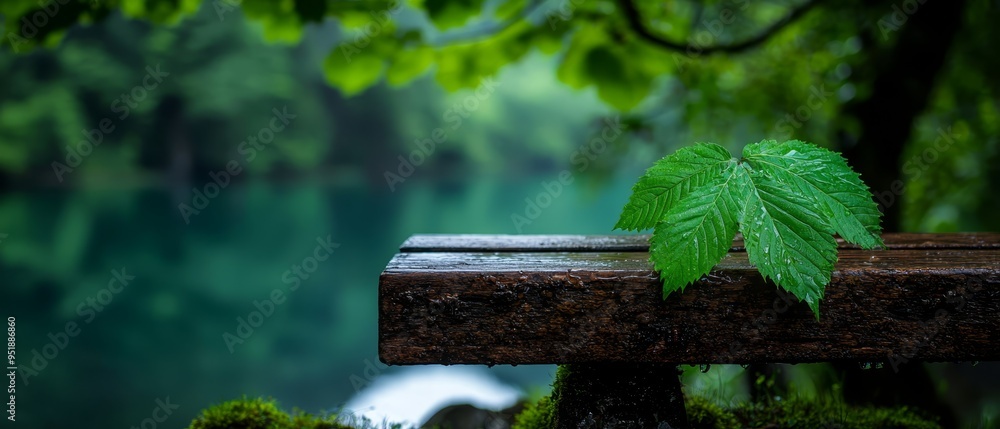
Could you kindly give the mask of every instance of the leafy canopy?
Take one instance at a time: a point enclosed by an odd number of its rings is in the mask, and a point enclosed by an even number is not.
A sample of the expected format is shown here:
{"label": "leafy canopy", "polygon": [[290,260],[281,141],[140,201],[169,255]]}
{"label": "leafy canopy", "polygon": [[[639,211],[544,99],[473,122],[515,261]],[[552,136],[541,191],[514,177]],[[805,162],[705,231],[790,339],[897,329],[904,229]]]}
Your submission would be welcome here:
{"label": "leafy canopy", "polygon": [[704,143],[684,148],[656,162],[639,180],[615,227],[625,230],[655,229],[650,241],[650,259],[662,280],[664,297],[707,274],[727,253],[737,231],[742,232],[749,259],[765,277],[807,303],[818,319],[819,304],[837,259],[837,244],[833,233],[866,249],[882,247],[880,214],[868,188],[839,154],[799,140],[784,141],[766,140],[744,147],[742,159],[735,159],[725,148],[713,143]]}

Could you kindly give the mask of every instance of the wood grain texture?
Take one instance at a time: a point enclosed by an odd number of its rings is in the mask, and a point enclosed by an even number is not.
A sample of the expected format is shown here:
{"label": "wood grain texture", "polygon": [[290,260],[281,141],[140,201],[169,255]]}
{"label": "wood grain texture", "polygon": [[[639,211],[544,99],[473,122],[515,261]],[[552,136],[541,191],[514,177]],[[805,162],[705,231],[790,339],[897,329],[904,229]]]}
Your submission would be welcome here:
{"label": "wood grain texture", "polygon": [[[543,251],[568,252],[644,252],[648,250],[649,234],[617,235],[504,235],[470,234],[451,235],[439,234],[418,234],[410,237],[401,245],[400,252],[458,252],[475,251],[520,252]],[[941,234],[895,233],[883,235],[888,249],[925,248],[1000,248],[1000,233],[951,233]],[[735,251],[744,251],[742,237],[738,234],[730,250]],[[859,248],[854,245],[838,239],[841,248]]]}
{"label": "wood grain texture", "polygon": [[893,366],[908,360],[939,361],[999,360],[1000,354],[1000,238],[997,234],[953,235],[886,235],[890,250],[868,251],[844,248],[821,306],[821,321],[817,321],[806,306],[762,279],[743,252],[731,252],[707,277],[663,301],[658,277],[650,268],[645,251],[601,250],[584,236],[539,242],[533,249],[522,239],[513,252],[484,248],[492,238],[460,251],[463,240],[452,237],[447,247],[412,238],[410,251],[396,255],[381,276],[379,291],[379,350],[382,361],[392,364],[541,364],[564,363],[788,363],[844,360],[887,362]]}

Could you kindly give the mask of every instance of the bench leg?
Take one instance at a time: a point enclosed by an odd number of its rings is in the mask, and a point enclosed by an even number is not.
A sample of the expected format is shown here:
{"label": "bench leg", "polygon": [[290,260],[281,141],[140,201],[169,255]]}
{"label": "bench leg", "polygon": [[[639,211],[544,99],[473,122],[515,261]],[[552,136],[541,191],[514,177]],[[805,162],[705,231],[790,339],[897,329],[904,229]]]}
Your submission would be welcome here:
{"label": "bench leg", "polygon": [[677,365],[669,364],[575,364],[563,369],[552,396],[556,399],[555,422],[558,429],[642,428],[647,429],[687,429],[688,425]]}

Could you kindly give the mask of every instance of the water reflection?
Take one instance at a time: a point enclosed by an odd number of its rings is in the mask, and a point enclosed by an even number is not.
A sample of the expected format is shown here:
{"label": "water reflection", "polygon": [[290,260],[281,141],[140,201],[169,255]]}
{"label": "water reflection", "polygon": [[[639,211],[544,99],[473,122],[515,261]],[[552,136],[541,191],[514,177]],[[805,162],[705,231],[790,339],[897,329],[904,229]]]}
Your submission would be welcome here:
{"label": "water reflection", "polygon": [[[0,244],[0,270],[3,274],[3,308],[18,319],[18,363],[36,373],[20,377],[27,383],[19,391],[19,415],[27,427],[75,426],[78,416],[89,415],[89,426],[129,427],[144,419],[157,399],[168,397],[180,407],[171,418],[171,426],[184,427],[203,407],[246,394],[276,397],[283,405],[315,412],[341,406],[356,392],[349,376],[365,371],[365,361],[376,357],[376,290],[378,275],[404,239],[412,233],[514,233],[510,217],[548,176],[513,182],[473,182],[443,190],[415,181],[398,193],[354,187],[248,185],[228,187],[186,225],[177,208],[176,198],[167,190],[135,190],[14,192],[0,197],[0,232],[9,234]],[[596,194],[582,186],[569,188],[524,232],[529,233],[607,233],[636,174],[627,174]],[[551,382],[552,366],[525,366],[492,370],[509,388],[500,400],[507,401],[516,389],[528,390]],[[283,275],[314,254],[317,240],[328,236],[339,245],[293,292]],[[82,310],[107,289],[116,269],[135,277],[92,314]],[[62,339],[67,323],[75,323],[79,333]],[[276,290],[282,291],[283,300],[273,300],[273,311],[265,311]],[[46,358],[46,346],[55,343],[59,353]],[[226,332],[242,341],[226,343]]]}

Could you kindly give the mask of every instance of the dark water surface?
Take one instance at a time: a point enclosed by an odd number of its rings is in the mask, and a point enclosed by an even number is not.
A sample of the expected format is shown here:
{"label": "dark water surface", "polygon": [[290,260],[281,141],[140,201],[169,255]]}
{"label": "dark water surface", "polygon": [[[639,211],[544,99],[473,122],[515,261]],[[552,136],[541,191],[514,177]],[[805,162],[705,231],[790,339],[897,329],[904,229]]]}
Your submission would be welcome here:
{"label": "dark water surface", "polygon": [[[191,191],[141,190],[11,192],[0,198],[0,272],[3,276],[2,317],[16,317],[17,362],[21,371],[17,392],[18,423],[25,427],[132,427],[151,416],[153,409],[168,401],[177,407],[160,427],[184,427],[205,406],[245,394],[273,396],[289,409],[295,406],[312,412],[342,406],[355,392],[352,374],[366,380],[367,363],[376,360],[376,288],[379,274],[405,237],[418,232],[459,233],[516,233],[511,213],[524,214],[526,197],[534,198],[553,177],[541,176],[516,182],[479,182],[441,188],[411,180],[392,193],[383,188],[247,184],[225,189],[185,223],[177,204],[190,201]],[[632,175],[595,190],[580,182],[566,187],[530,224],[521,226],[524,233],[609,233],[634,179]],[[495,370],[503,380],[527,390],[548,384],[553,367],[531,366]]]}

